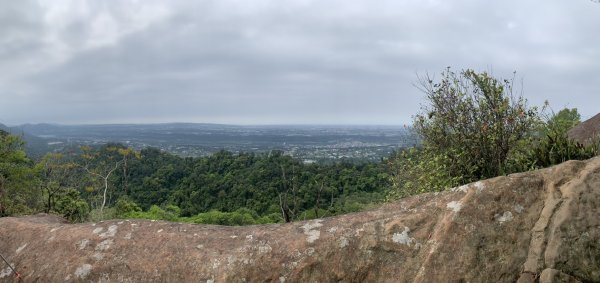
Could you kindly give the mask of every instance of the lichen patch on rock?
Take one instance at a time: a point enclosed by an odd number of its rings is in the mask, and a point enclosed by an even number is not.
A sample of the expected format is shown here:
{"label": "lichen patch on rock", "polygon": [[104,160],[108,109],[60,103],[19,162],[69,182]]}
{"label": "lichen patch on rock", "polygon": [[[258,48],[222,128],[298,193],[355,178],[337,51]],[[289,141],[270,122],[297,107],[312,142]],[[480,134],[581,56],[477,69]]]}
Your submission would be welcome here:
{"label": "lichen patch on rock", "polygon": [[262,245],[261,244],[258,248],[259,253],[262,254],[268,253],[272,251],[272,247],[270,245],[266,244]]}
{"label": "lichen patch on rock", "polygon": [[348,246],[349,242],[347,238],[345,237],[340,237],[339,240],[339,244],[340,248],[344,248],[344,247]]}
{"label": "lichen patch on rock", "polygon": [[99,243],[95,248],[96,251],[104,251],[110,248],[110,247],[113,243],[113,241],[112,239],[108,239]]}
{"label": "lichen patch on rock", "polygon": [[460,201],[452,201],[448,203],[447,203],[446,207],[452,210],[456,213],[460,211],[462,207],[462,205]]}
{"label": "lichen patch on rock", "polygon": [[99,235],[102,238],[114,237],[118,229],[118,226],[116,225],[110,225],[107,230],[107,231]]}
{"label": "lichen patch on rock", "polygon": [[482,181],[478,181],[473,184],[473,185],[475,188],[477,193],[481,193],[486,187],[485,185]]}
{"label": "lichen patch on rock", "polygon": [[404,227],[404,230],[400,233],[397,232],[393,234],[392,239],[393,242],[399,244],[401,244],[409,246],[414,242],[414,238],[409,237],[408,232],[409,234],[410,230],[408,227]]}
{"label": "lichen patch on rock", "polygon": [[10,276],[12,273],[12,269],[11,271],[10,267],[7,267],[1,270],[0,271],[0,279]]}
{"label": "lichen patch on rock", "polygon": [[92,269],[92,266],[89,264],[84,264],[80,266],[75,270],[74,274],[77,278],[84,279],[89,275]]}
{"label": "lichen patch on rock", "polygon": [[518,204],[514,206],[514,210],[518,213],[522,213],[522,212],[524,209],[524,207]]}
{"label": "lichen patch on rock", "polygon": [[319,239],[320,237],[320,231],[318,228],[322,227],[322,220],[320,219],[316,219],[318,220],[309,221],[304,224],[301,228],[304,230],[304,234],[307,236],[306,240],[308,243],[312,243]]}
{"label": "lichen patch on rock", "polygon": [[452,192],[461,192],[466,193],[469,187],[468,183],[467,185],[464,185],[457,187],[451,189]]}
{"label": "lichen patch on rock", "polygon": [[78,249],[81,250],[85,249],[87,246],[89,242],[89,240],[87,239],[82,239],[78,244]]}
{"label": "lichen patch on rock", "polygon": [[495,219],[502,224],[503,223],[512,221],[514,218],[511,212],[509,211],[507,211],[502,214],[503,215],[497,214],[495,215]]}

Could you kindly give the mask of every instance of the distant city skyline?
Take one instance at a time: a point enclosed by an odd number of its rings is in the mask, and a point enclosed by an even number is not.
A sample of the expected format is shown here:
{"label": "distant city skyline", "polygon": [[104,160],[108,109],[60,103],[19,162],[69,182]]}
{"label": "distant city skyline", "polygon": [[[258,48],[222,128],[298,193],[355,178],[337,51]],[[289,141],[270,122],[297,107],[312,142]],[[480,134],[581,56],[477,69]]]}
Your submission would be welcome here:
{"label": "distant city skyline", "polygon": [[0,17],[0,123],[10,125],[30,123],[87,124],[161,123],[182,122],[248,125],[409,125],[425,97],[415,86],[418,74],[438,74],[449,65],[455,71],[468,68],[492,72],[496,77],[511,78],[516,70],[516,79],[530,105],[541,106],[547,99],[555,112],[565,107],[578,108],[584,120],[600,112],[600,53],[599,48],[600,4],[587,0],[541,2],[529,0],[490,1],[390,0],[375,1],[359,0],[247,0],[156,1],[114,0],[63,0],[45,1],[3,1]]}

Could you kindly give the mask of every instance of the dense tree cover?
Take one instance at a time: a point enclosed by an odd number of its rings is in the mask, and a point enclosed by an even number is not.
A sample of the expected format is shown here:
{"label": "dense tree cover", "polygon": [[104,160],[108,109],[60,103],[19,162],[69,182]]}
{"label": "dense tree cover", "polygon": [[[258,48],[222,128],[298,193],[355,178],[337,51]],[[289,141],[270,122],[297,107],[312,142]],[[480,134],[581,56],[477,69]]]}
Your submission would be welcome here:
{"label": "dense tree cover", "polygon": [[36,164],[27,157],[24,150],[24,144],[20,137],[0,131],[0,216],[35,213],[40,211],[58,213],[73,221],[81,221],[86,219],[89,212],[89,206],[79,195],[79,191],[71,184],[77,184],[74,178],[73,165],[63,159],[63,154],[49,154],[45,156]]}
{"label": "dense tree cover", "polygon": [[0,216],[4,216],[22,212],[30,212],[35,210],[40,204],[41,199],[38,192],[35,188],[36,185],[32,177],[34,173],[31,167],[32,163],[27,157],[24,150],[24,143],[18,136],[11,135],[0,129]]}
{"label": "dense tree cover", "polygon": [[414,118],[414,129],[422,137],[422,146],[396,153],[388,160],[393,169],[391,175],[393,187],[387,199],[393,199],[424,192],[437,191],[478,180],[518,172],[541,168],[560,163],[570,159],[588,159],[600,153],[598,144],[587,146],[580,145],[568,138],[567,131],[579,122],[580,116],[576,109],[565,109],[544,119],[537,107],[529,107],[526,100],[513,89],[513,79],[498,79],[485,72],[479,73],[472,70],[467,70],[456,73],[448,69],[443,72],[439,81],[435,81],[429,77],[421,78],[420,85],[426,96],[428,102]]}
{"label": "dense tree cover", "polygon": [[390,180],[385,163],[359,163],[342,162],[335,164],[306,164],[279,151],[273,151],[268,154],[218,152],[208,157],[192,158],[183,158],[152,148],[136,151],[119,144],[110,144],[99,147],[82,146],[77,151],[47,154],[35,164],[26,157],[20,140],[17,136],[4,135],[2,145],[0,203],[5,215],[42,211],[61,214],[73,221],[82,221],[90,215],[94,220],[115,217],[148,218],[204,223],[235,225],[290,221],[328,216],[360,210],[383,199]]}
{"label": "dense tree cover", "polygon": [[[267,216],[274,220],[287,217],[291,220],[331,215],[358,210],[373,202],[381,200],[385,193],[389,180],[385,164],[358,164],[343,162],[331,165],[305,164],[279,151],[274,151],[266,155],[247,153],[234,154],[225,150],[207,157],[195,158],[181,158],[152,148],[141,150],[139,159],[133,159],[129,161],[128,194],[123,191],[116,191],[112,199],[116,199],[125,194],[145,211],[153,205],[166,206],[170,204],[180,208],[180,215],[188,217],[212,211],[227,212],[232,213],[244,208],[260,216]],[[126,179],[121,174],[115,174],[115,186],[122,189]]]}

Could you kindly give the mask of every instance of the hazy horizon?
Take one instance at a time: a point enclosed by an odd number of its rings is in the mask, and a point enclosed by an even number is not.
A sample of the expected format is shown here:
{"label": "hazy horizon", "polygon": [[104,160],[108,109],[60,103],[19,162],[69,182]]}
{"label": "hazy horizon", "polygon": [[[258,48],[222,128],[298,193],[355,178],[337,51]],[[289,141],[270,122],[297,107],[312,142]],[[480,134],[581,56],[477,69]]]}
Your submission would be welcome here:
{"label": "hazy horizon", "polygon": [[134,126],[138,125],[142,126],[147,125],[173,125],[177,124],[206,125],[237,126],[244,127],[291,127],[312,126],[329,127],[327,126],[336,127],[403,127],[410,126],[410,123],[396,124],[345,124],[341,123],[337,124],[325,124],[327,123],[320,124],[316,123],[310,124],[303,123],[267,124],[244,124],[240,123],[236,124],[216,123],[204,122],[149,122],[131,123],[129,122],[123,123],[63,123],[39,122],[41,123],[33,123],[11,124],[0,123],[1,124],[10,127],[17,127],[29,125],[41,125],[64,126],[127,126],[129,125]]}

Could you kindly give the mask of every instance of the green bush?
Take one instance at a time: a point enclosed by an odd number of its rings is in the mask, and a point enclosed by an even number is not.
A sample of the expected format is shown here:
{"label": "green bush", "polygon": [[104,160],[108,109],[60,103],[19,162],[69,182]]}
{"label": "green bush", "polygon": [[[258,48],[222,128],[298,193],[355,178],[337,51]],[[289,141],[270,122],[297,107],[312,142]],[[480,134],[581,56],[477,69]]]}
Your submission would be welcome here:
{"label": "green bush", "polygon": [[114,206],[115,210],[115,215],[116,217],[125,218],[131,213],[140,212],[142,212],[142,209],[132,200],[128,197],[124,196],[120,198],[119,199]]}
{"label": "green bush", "polygon": [[[205,224],[224,225],[231,226],[250,225],[259,223],[257,217],[254,217],[255,213],[249,212],[248,209],[240,209],[233,212],[221,212],[216,210],[212,210],[208,212],[199,214],[190,218],[191,222],[199,224]],[[265,219],[261,220],[265,222]]]}
{"label": "green bush", "polygon": [[584,146],[569,138],[567,133],[573,127],[580,123],[580,115],[576,108],[570,109],[566,108],[555,114],[554,113],[538,126],[538,128],[534,133],[533,137],[522,141],[515,151],[510,161],[512,172],[518,172],[548,167],[554,165],[559,164],[568,160],[583,160],[591,158],[600,154],[600,141]]}
{"label": "green bush", "polygon": [[166,213],[175,217],[179,217],[181,214],[181,209],[177,206],[172,204],[168,204],[164,209],[165,213]]}
{"label": "green bush", "polygon": [[583,160],[591,158],[600,154],[599,147],[600,149],[600,142],[593,143],[589,145],[585,146],[569,139],[566,133],[551,133],[542,138],[538,145],[534,149],[532,153],[533,155],[531,158],[535,163],[538,168],[543,168],[562,163],[568,160]]}
{"label": "green bush", "polygon": [[66,189],[64,193],[59,196],[56,201],[55,210],[62,215],[71,222],[82,222],[88,219],[90,212],[89,206],[80,196],[78,191],[74,189]]}
{"label": "green bush", "polygon": [[386,198],[388,201],[426,192],[432,192],[441,191],[447,188],[454,187],[464,182],[463,176],[451,176],[446,164],[448,161],[446,156],[433,153],[433,152],[422,149],[415,148],[411,148],[395,154],[389,159],[389,164],[391,168],[391,173],[392,187]]}
{"label": "green bush", "polygon": [[535,163],[531,159],[532,142],[535,137],[535,129],[542,123],[537,107],[528,107],[527,102],[523,97],[516,95],[513,86],[514,79],[498,79],[485,72],[478,73],[472,70],[466,70],[456,73],[449,68],[441,73],[441,80],[435,81],[429,77],[420,78],[420,89],[426,94],[427,102],[414,119],[413,128],[421,138],[422,143],[421,147],[403,151],[390,157],[392,187],[386,199],[395,199],[425,192],[439,191],[481,179],[489,178],[535,167]]}
{"label": "green bush", "polygon": [[428,102],[415,117],[414,129],[421,137],[426,154],[420,157],[434,160],[425,161],[425,167],[432,166],[435,170],[439,167],[453,178],[459,178],[460,184],[509,173],[507,165],[513,151],[520,141],[533,133],[540,120],[537,107],[527,107],[527,102],[523,97],[514,95],[513,79],[498,79],[485,72],[478,73],[472,70],[464,70],[457,74],[448,69],[441,74],[441,80],[435,82],[428,77],[421,79],[420,84],[427,97]]}
{"label": "green bush", "polygon": [[125,215],[128,218],[136,218],[147,219],[158,220],[177,221],[178,219],[178,215],[176,215],[171,212],[166,211],[156,205],[152,205],[147,212],[131,212]]}
{"label": "green bush", "polygon": [[118,218],[116,214],[115,209],[114,207],[106,207],[102,210],[98,209],[100,208],[91,209],[88,219],[90,221],[95,222],[113,219]]}

